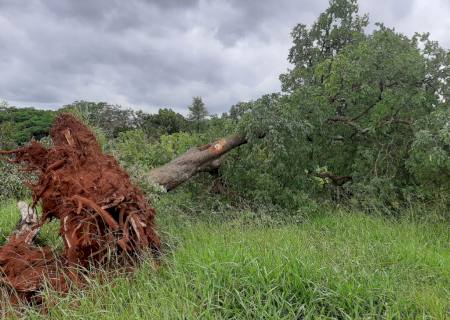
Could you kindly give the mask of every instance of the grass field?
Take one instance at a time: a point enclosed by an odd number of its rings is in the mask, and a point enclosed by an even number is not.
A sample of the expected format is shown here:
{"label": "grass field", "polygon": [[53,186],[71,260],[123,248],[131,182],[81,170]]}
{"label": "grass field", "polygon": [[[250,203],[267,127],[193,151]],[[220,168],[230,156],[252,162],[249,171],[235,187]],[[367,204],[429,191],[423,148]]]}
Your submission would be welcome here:
{"label": "grass field", "polygon": [[[417,223],[407,219],[395,220],[342,211],[325,213],[298,224],[292,223],[272,227],[262,223],[242,223],[241,219],[221,222],[186,217],[180,214],[172,214],[164,208],[159,209],[160,230],[165,241],[166,254],[161,265],[156,267],[147,258],[133,275],[116,277],[106,282],[92,280],[88,288],[75,291],[64,297],[47,292],[49,312],[46,316],[28,307],[17,315],[29,318],[78,319],[340,319],[450,319],[450,236],[447,224]],[[0,210],[1,242],[13,226],[17,215],[13,202],[2,206]],[[47,243],[57,243],[54,225],[43,232],[42,237]]]}

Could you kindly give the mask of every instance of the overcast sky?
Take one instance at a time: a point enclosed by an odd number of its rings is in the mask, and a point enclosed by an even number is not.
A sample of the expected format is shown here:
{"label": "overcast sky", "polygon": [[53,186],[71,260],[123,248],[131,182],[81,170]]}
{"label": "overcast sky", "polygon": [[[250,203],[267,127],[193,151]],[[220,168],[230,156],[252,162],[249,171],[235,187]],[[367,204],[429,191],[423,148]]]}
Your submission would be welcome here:
{"label": "overcast sky", "polygon": [[[278,76],[289,67],[286,58],[291,45],[290,30],[298,23],[311,24],[328,5],[329,0],[110,0],[0,0],[0,100],[7,100],[11,105],[53,108],[78,100],[103,101],[152,112],[161,107],[170,107],[184,114],[193,96],[202,96],[210,113],[221,113],[237,102],[257,98],[263,94],[281,90]],[[415,31],[427,31],[446,48],[450,48],[450,0],[360,0],[360,13],[369,13],[371,22],[381,22],[411,36]]]}

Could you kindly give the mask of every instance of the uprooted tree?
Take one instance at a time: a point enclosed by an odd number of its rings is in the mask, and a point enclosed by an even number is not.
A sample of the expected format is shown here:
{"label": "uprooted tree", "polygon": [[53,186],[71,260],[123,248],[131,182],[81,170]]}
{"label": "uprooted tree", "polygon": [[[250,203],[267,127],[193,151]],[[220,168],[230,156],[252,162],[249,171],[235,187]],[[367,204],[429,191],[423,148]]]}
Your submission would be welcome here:
{"label": "uprooted tree", "polygon": [[[104,155],[92,132],[76,118],[68,114],[61,114],[56,120],[50,132],[53,146],[47,149],[37,141],[17,150],[0,152],[12,157],[11,161],[22,165],[24,170],[35,173],[37,177],[37,182],[28,184],[32,192],[32,205],[20,204],[21,218],[17,228],[4,246],[0,248],[0,281],[11,290],[11,301],[40,301],[39,293],[46,282],[59,292],[66,292],[72,284],[81,284],[83,278],[79,274],[81,269],[86,269],[90,266],[105,266],[114,262],[126,265],[134,262],[141,251],[150,249],[156,257],[160,252],[160,240],[154,224],[155,210],[151,208],[140,190],[132,184],[128,175],[118,164],[112,156]],[[192,149],[164,166],[151,170],[149,174],[153,181],[170,191],[200,172],[213,171],[219,167],[222,155],[248,141],[241,135],[233,135],[204,146]],[[63,238],[64,249],[61,254],[54,253],[50,248],[37,246],[33,241],[41,226],[53,219],[58,219],[60,224],[59,234]],[[42,207],[42,215],[37,219],[35,208],[39,202]]]}

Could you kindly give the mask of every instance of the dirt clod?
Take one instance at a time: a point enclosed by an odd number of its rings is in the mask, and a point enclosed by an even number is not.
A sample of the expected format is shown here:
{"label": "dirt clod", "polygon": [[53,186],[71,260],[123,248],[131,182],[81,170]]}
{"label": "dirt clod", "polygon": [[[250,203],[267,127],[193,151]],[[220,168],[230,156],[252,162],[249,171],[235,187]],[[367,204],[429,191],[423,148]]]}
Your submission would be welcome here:
{"label": "dirt clod", "polygon": [[78,276],[71,270],[110,265],[111,257],[122,265],[135,259],[142,250],[150,249],[155,254],[159,253],[160,242],[154,223],[155,210],[151,208],[140,190],[131,183],[129,176],[118,164],[113,157],[102,153],[101,149],[92,132],[72,115],[62,114],[55,121],[50,133],[54,145],[48,149],[38,142],[33,142],[27,146],[9,153],[13,156],[13,162],[21,164],[26,171],[34,172],[38,177],[37,183],[29,183],[33,197],[32,207],[42,204],[42,214],[37,228],[53,219],[58,219],[60,224],[60,234],[64,242],[64,251],[57,256],[49,248],[36,246],[25,241],[24,236],[12,236],[0,250],[0,280],[2,284],[8,286],[16,293],[16,297],[29,301],[36,298],[46,282],[59,292],[67,292],[70,280],[78,281]]}

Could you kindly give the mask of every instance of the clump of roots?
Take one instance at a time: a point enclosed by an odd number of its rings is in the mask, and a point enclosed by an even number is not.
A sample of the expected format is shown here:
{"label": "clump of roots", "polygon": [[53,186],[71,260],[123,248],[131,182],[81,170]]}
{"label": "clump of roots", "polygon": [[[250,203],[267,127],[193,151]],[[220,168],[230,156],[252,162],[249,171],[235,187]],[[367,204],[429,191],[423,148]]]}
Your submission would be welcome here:
{"label": "clump of roots", "polygon": [[37,183],[28,183],[33,195],[32,208],[40,202],[43,212],[35,229],[53,219],[58,219],[60,223],[60,234],[64,242],[64,250],[58,257],[48,248],[35,246],[32,242],[32,231],[28,234],[13,235],[0,250],[0,282],[14,291],[17,298],[29,301],[37,298],[45,283],[49,283],[53,288],[61,292],[66,292],[72,282],[79,282],[80,277],[72,270],[93,266],[105,266],[109,264],[113,255],[115,262],[123,265],[134,261],[142,250],[150,249],[155,255],[159,252],[160,242],[154,223],[155,210],[151,208],[140,190],[132,184],[128,175],[112,156],[103,154],[92,132],[72,115],[62,114],[56,120],[50,132],[53,143],[52,147],[48,149],[38,142],[33,142],[27,146],[14,151],[4,152],[10,154],[14,163],[21,164],[26,171],[34,172],[38,177]]}

